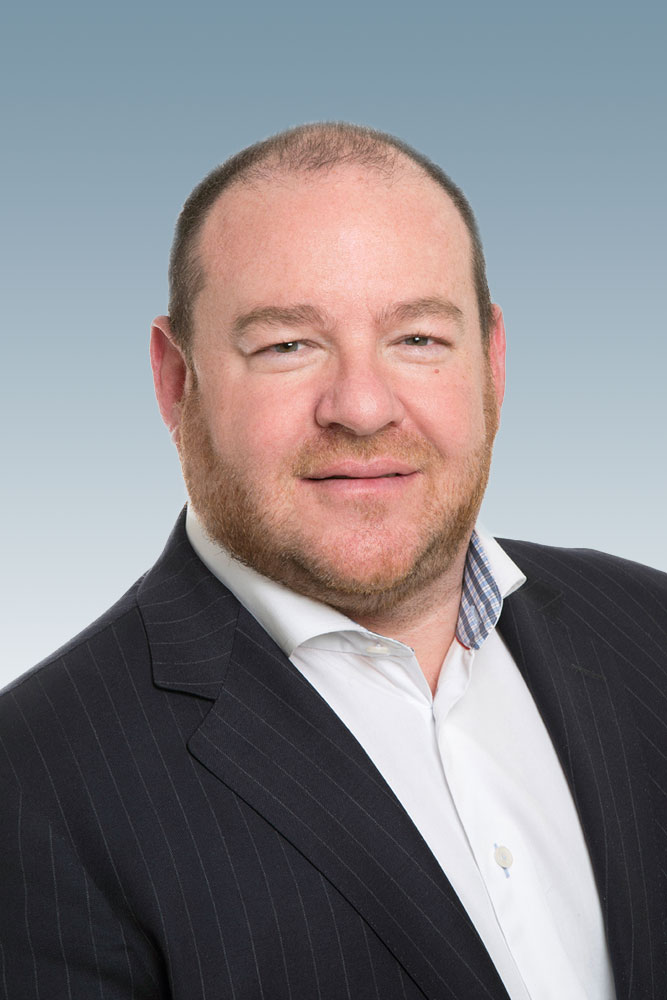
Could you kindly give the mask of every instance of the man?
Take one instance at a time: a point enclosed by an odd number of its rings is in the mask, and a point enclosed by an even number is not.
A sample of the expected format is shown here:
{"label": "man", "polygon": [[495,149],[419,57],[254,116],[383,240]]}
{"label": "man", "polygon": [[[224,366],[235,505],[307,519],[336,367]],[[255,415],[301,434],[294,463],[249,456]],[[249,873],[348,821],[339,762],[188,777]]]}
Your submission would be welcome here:
{"label": "man", "polygon": [[609,556],[494,541],[474,526],[487,479],[504,387],[504,332],[501,310],[490,303],[477,227],[464,196],[439,169],[392,137],[345,124],[298,128],[242,152],[203,181],[183,208],[172,253],[170,314],[153,323],[151,355],[159,408],[178,448],[190,500],[158,562],[103,618],[4,694],[2,701],[3,983],[6,996],[49,998],[485,998],[594,1000],[665,997],[665,850],[667,846],[665,575]]}

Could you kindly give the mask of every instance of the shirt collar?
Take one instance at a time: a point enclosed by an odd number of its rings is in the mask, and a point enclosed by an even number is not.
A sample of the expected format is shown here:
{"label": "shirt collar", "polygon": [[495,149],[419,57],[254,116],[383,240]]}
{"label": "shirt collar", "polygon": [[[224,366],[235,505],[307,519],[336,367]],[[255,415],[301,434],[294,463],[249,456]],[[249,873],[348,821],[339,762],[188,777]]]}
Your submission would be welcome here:
{"label": "shirt collar", "polygon": [[525,582],[526,578],[493,537],[487,534],[481,526],[477,525],[470,540],[466,560],[461,600],[455,638],[467,648],[479,649],[499,619],[504,598],[516,590]]}
{"label": "shirt collar", "polygon": [[[251,613],[289,658],[300,645],[320,635],[352,631],[369,634],[365,628],[329,606],[297,593],[245,566],[207,536],[189,503],[186,518],[186,532],[194,550],[207,567]],[[457,640],[467,648],[478,649],[496,624],[501,612],[503,599],[521,586],[526,578],[493,537],[477,524],[471,539],[466,560],[462,597],[456,632]]]}

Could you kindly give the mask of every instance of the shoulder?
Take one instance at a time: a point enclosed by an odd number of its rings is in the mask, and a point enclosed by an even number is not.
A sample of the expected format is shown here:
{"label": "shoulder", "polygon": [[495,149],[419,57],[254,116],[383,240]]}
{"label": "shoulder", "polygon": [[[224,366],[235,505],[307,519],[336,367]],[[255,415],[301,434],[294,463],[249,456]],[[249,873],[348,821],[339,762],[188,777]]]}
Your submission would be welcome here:
{"label": "shoulder", "polygon": [[600,628],[636,635],[641,633],[663,643],[667,634],[667,574],[649,566],[592,549],[555,547],[517,540],[498,539],[499,543],[527,577],[526,588],[545,586],[563,596],[566,606],[576,611],[578,615],[596,621]]}
{"label": "shoulder", "polygon": [[553,576],[554,581],[574,587],[588,587],[592,584],[601,585],[604,580],[633,589],[645,587],[652,591],[667,594],[667,573],[646,565],[593,549],[556,547],[524,541],[498,538],[498,542],[527,575]]}
{"label": "shoulder", "polygon": [[34,779],[36,787],[47,788],[66,759],[76,759],[76,751],[91,751],[100,742],[111,715],[132,698],[132,687],[148,687],[150,682],[150,654],[143,623],[136,599],[139,581],[99,618],[73,639],[7,686],[0,695],[0,776],[11,783],[23,784],[24,778]]}
{"label": "shoulder", "polygon": [[20,697],[23,690],[29,691],[48,683],[51,677],[67,672],[67,664],[80,663],[91,658],[93,648],[99,651],[114,643],[114,637],[132,629],[132,619],[138,617],[138,609],[136,597],[143,576],[117,601],[99,617],[78,634],[34,666],[12,681],[0,693],[0,711],[15,698]]}

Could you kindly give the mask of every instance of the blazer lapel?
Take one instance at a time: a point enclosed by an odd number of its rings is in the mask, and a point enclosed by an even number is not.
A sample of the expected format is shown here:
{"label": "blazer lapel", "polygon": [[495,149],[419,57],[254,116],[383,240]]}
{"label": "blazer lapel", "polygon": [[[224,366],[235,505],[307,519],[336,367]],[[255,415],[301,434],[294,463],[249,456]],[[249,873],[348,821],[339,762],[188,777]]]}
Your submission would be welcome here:
{"label": "blazer lapel", "polygon": [[[624,660],[628,653],[608,623],[597,621],[593,609],[568,593],[568,598],[538,575],[506,600],[498,627],[524,676],[548,730],[573,794],[597,881],[616,984],[617,997],[657,997],[661,973],[652,963],[665,961],[661,944],[656,938],[662,925],[662,906],[651,871],[657,860],[651,837],[654,822],[646,790],[645,769],[623,680]],[[521,551],[516,554],[520,565],[526,566]]]}
{"label": "blazer lapel", "polygon": [[139,600],[154,658],[155,684],[213,700],[210,711],[187,744],[192,755],[266,819],[313,864],[367,921],[427,997],[506,998],[507,994],[478,935],[451,886],[407,814],[355,738],[251,616],[211,574],[190,549],[180,521],[160,561],[141,584]]}

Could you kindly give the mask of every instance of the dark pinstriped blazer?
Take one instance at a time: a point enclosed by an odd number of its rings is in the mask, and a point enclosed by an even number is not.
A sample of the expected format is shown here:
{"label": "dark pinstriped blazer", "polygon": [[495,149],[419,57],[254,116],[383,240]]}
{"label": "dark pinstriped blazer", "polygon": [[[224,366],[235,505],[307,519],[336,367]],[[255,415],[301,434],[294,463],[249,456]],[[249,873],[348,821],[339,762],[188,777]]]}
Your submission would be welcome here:
{"label": "dark pinstriped blazer", "polygon": [[[1,900],[0,994],[13,1000],[108,1000],[304,998],[382,1000],[507,998],[496,971],[448,881],[403,809],[351,734],[247,612],[201,563],[186,540],[182,516],[159,561],[111,610],[80,636],[7,690],[0,700]],[[667,575],[594,552],[556,550],[518,542],[504,544],[529,579],[505,604],[500,627],[543,715],[574,795],[595,870],[620,1000],[666,1000],[665,925],[667,834]]]}

